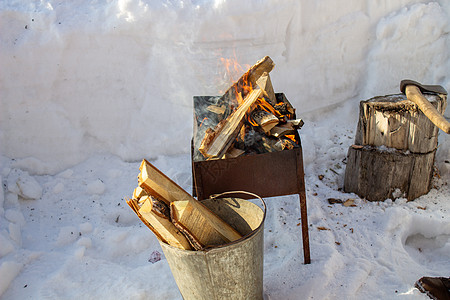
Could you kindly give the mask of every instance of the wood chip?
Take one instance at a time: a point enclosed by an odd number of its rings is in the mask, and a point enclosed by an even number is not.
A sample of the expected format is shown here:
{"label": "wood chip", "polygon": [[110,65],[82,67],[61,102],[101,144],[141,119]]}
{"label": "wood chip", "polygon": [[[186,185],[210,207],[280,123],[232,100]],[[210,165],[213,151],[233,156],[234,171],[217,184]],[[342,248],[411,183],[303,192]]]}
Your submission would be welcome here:
{"label": "wood chip", "polygon": [[317,227],[317,229],[321,231],[327,230],[329,230],[331,229],[321,226]]}

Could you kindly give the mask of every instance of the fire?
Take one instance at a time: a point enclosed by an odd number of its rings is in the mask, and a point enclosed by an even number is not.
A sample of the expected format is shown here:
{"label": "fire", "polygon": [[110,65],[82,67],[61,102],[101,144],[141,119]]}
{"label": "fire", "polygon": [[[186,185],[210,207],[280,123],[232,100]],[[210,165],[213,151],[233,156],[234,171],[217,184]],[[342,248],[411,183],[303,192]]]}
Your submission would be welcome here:
{"label": "fire", "polygon": [[294,142],[298,143],[297,142],[295,136],[296,135],[285,135],[286,138],[288,138]]}
{"label": "fire", "polygon": [[204,117],[202,121],[200,123],[198,127],[201,127],[203,124],[208,118],[206,117]]}

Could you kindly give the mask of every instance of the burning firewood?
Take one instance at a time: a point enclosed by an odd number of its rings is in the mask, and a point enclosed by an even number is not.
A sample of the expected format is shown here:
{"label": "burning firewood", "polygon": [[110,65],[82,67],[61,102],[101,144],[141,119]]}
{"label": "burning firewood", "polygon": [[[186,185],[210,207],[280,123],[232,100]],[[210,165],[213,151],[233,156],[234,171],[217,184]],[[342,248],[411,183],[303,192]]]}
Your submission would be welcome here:
{"label": "burning firewood", "polygon": [[207,107],[207,110],[219,115],[223,115],[225,113],[226,109],[224,105],[220,106],[215,105],[211,105]]}
{"label": "burning firewood", "polygon": [[273,127],[274,128],[279,122],[279,119],[273,114],[265,110],[259,109],[258,110],[254,110],[251,115],[251,117],[262,129],[265,133],[269,133]]}
{"label": "burning firewood", "polygon": [[286,135],[290,135],[295,134],[295,130],[296,130],[292,124],[288,123],[284,124],[283,124],[273,127],[270,131],[270,135],[274,136],[275,137],[280,137]]}
{"label": "burning firewood", "polygon": [[274,136],[275,137],[280,137],[288,135],[294,135],[297,129],[298,129],[303,125],[303,121],[301,119],[297,119],[295,120],[287,120],[286,124],[281,124],[274,127],[270,130],[270,135]]}
{"label": "burning firewood", "polygon": [[199,150],[205,157],[212,158],[219,158],[223,156],[236,138],[244,121],[244,117],[248,110],[258,99],[262,93],[262,89],[255,89],[248,94],[242,103],[235,112],[234,112],[226,119],[222,121],[216,126],[214,130],[207,130],[204,138],[200,146]]}
{"label": "burning firewood", "polygon": [[[195,249],[210,245],[221,244],[239,239],[242,235],[198,201],[194,198],[146,160],[143,160],[140,167],[139,182],[139,186],[150,196],[143,196],[143,205],[139,208],[133,201],[131,206],[141,219],[145,219],[150,225],[149,228],[157,232],[157,236],[171,245],[185,247],[178,239],[178,233],[182,233],[186,240],[190,242]],[[170,216],[166,213],[170,205]]]}
{"label": "burning firewood", "polygon": [[[269,74],[275,65],[269,57],[265,57],[253,66],[236,82],[231,86],[223,96],[209,97],[206,102],[200,101],[194,97],[194,101],[198,104],[195,109],[197,122],[194,128],[194,155],[196,160],[226,159],[248,154],[257,154],[292,149],[299,146],[296,140],[297,130],[304,124],[301,119],[295,119],[295,110],[283,94],[275,94]],[[255,89],[260,92],[255,96]]]}
{"label": "burning firewood", "polygon": [[267,99],[268,102],[274,107],[277,103],[276,98],[272,84],[268,72],[264,72],[261,77],[256,80],[256,84],[264,91],[264,95]]}
{"label": "burning firewood", "polygon": [[[241,76],[241,78],[230,87],[221,98],[219,102],[228,104],[233,103],[239,103],[238,97],[244,98],[249,91],[248,88],[256,88],[258,79],[265,74],[267,74],[273,69],[275,65],[270,57],[266,56],[250,68],[246,73]],[[263,81],[259,83],[263,86]]]}

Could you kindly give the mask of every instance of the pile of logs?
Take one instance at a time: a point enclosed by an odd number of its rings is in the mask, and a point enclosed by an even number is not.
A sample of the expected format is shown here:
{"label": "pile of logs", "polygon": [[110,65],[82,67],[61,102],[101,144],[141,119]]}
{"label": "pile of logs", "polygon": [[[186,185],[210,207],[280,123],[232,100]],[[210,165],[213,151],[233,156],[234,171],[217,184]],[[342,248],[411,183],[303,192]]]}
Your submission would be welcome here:
{"label": "pile of logs", "polygon": [[272,152],[297,147],[300,142],[296,140],[296,132],[303,124],[302,119],[295,119],[295,110],[283,95],[275,94],[270,78],[269,73],[274,67],[274,63],[267,55],[253,66],[220,97],[216,97],[209,105],[197,108],[195,113],[197,122],[194,134],[194,143],[196,148],[201,154],[203,160],[237,157],[244,154]]}
{"label": "pile of logs", "polygon": [[243,236],[227,223],[212,212],[207,208],[146,160],[143,160],[140,167],[140,172],[138,176],[138,187],[135,188],[132,198],[127,200],[128,204],[138,216],[141,220],[157,237],[161,241],[175,247],[186,250],[201,250],[210,247],[225,244],[237,240]]}

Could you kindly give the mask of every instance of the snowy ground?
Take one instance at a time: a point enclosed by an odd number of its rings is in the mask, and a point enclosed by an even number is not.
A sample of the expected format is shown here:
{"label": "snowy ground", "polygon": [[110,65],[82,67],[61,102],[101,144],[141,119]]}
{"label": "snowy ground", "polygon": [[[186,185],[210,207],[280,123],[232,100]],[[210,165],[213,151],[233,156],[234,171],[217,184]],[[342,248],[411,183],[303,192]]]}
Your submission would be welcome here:
{"label": "snowy ground", "polygon": [[[192,128],[192,95],[217,95],[230,84],[230,78],[224,75],[220,57],[235,57],[243,64],[252,64],[265,55],[270,55],[277,65],[271,74],[275,91],[285,93],[306,123],[300,132],[304,154],[312,264],[303,265],[299,203],[297,195],[267,199],[268,213],[265,224],[264,289],[266,299],[428,299],[412,286],[422,276],[450,276],[450,137],[441,132],[436,159],[437,172],[431,192],[411,202],[401,199],[372,203],[341,191],[347,150],[354,140],[359,102],[374,96],[397,93],[400,80],[408,78],[431,84],[441,84],[449,91],[450,5],[447,1],[345,1],[345,5],[337,5],[335,0],[313,1],[243,1],[237,0],[195,1],[36,1],[32,3],[11,0],[0,3],[0,179],[3,191],[0,195],[0,299],[181,299],[167,262],[155,237],[138,219],[123,199],[130,196],[136,184],[140,160],[146,158],[185,189],[191,191],[191,165],[189,151]],[[354,199],[355,207],[329,203],[328,198]]]}
{"label": "snowy ground", "polygon": [[[416,280],[425,275],[436,276],[449,275],[450,265],[450,202],[449,169],[448,156],[438,155],[438,162],[446,172],[440,179],[435,176],[431,193],[411,202],[401,199],[379,203],[372,203],[339,191],[342,184],[346,152],[353,139],[355,125],[341,119],[353,118],[355,111],[347,105],[322,115],[328,122],[308,121],[301,131],[304,149],[312,264],[303,265],[298,196],[289,196],[265,199],[269,207],[265,227],[265,241],[264,288],[267,299],[391,299],[401,297],[408,299],[427,299],[412,286]],[[155,237],[138,219],[122,198],[130,195],[136,185],[139,162],[126,162],[112,155],[98,155],[53,176],[31,176],[15,167],[15,161],[4,159],[2,176],[7,185],[2,211],[0,252],[2,256],[0,270],[2,299],[181,299],[165,258],[155,262],[162,251]],[[151,158],[154,164],[188,191],[192,190],[189,154]],[[355,199],[355,207],[328,204],[327,198]],[[321,181],[318,175],[325,175]]]}

